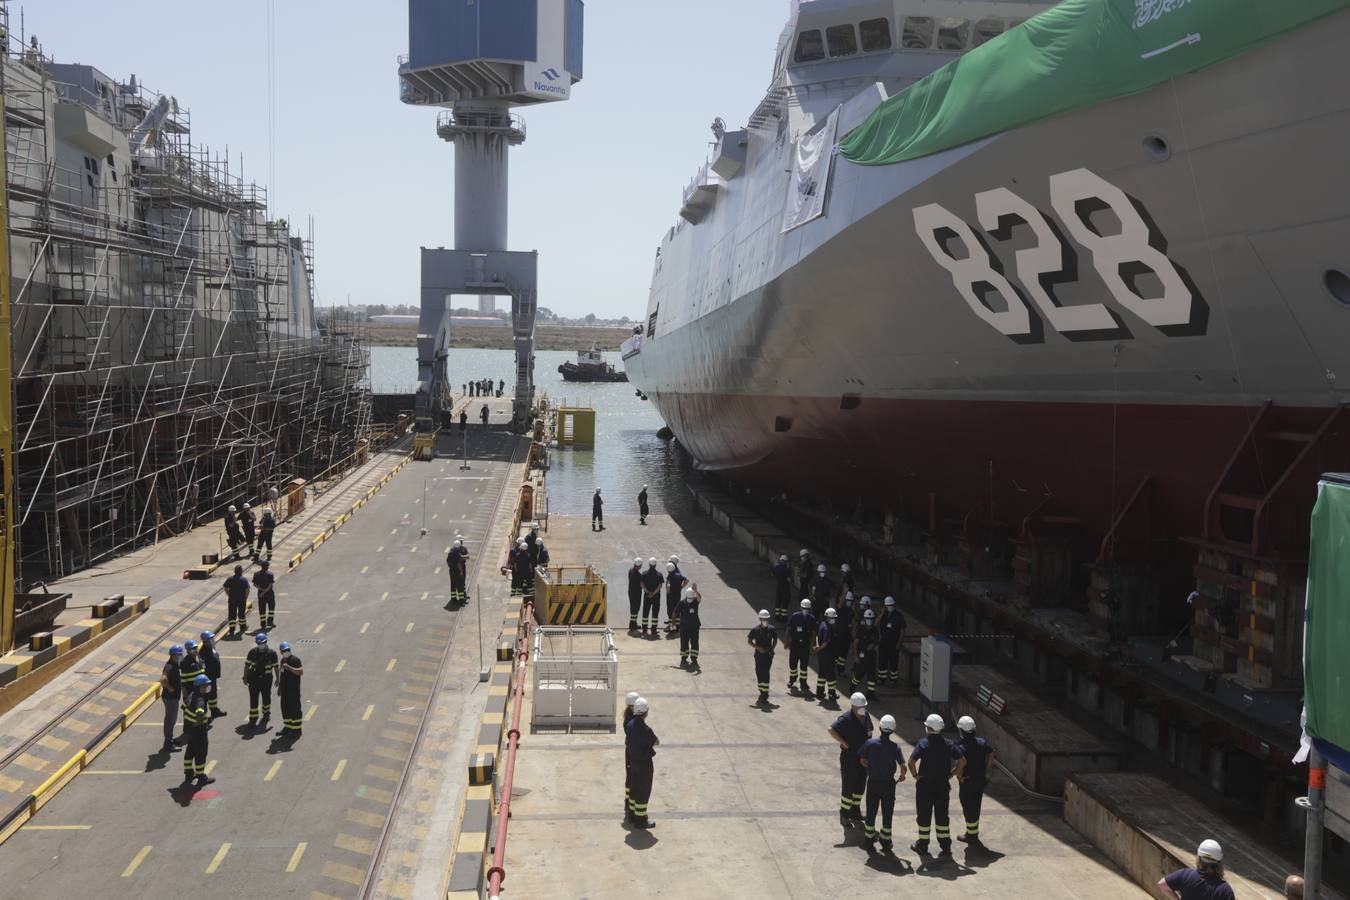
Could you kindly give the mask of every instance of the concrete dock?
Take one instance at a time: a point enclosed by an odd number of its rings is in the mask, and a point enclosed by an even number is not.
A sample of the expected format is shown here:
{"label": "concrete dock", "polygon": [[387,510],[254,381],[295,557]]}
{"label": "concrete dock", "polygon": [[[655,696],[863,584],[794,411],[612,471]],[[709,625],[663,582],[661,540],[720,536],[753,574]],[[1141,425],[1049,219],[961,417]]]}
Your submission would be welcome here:
{"label": "concrete dock", "polygon": [[[611,514],[604,532],[591,532],[589,518],[552,518],[546,538],[554,564],[593,564],[610,583],[608,618],[619,647],[619,693],[637,689],[652,702],[649,723],[660,739],[650,814],[658,826],[647,833],[623,826],[623,739],[620,733],[525,733],[515,771],[504,894],[514,897],[664,896],[685,898],[755,896],[806,898],[866,895],[894,889],[932,896],[1123,897],[1147,895],[1062,819],[1059,805],[1030,797],[1004,776],[994,776],[980,822],[987,851],[957,845],[952,859],[923,858],[907,849],[915,834],[912,779],[899,785],[895,822],[895,856],[870,856],[838,822],[839,785],[836,746],[825,733],[839,709],[786,693],[786,652],[777,654],[768,709],[755,708],[754,673],[745,638],[759,608],[772,607],[773,583],[767,568],[723,524],[699,515],[650,516],[646,527]],[[700,673],[679,669],[678,641],[638,639],[627,634],[626,572],[635,556],[664,559],[672,553],[703,593]],[[914,692],[889,692],[870,708],[874,719],[892,712],[907,752],[922,731]],[[953,823],[963,822],[953,794]]]}

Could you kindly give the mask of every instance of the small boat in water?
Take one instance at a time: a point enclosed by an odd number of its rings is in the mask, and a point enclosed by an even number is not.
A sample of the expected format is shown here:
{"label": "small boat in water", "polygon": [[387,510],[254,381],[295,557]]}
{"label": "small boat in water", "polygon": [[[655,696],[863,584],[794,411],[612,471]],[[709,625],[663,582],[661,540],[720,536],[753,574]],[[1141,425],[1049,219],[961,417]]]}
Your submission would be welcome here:
{"label": "small boat in water", "polygon": [[565,381],[574,382],[628,382],[626,371],[616,370],[614,366],[605,362],[601,353],[594,346],[589,350],[578,351],[576,362],[565,362],[557,368]]}

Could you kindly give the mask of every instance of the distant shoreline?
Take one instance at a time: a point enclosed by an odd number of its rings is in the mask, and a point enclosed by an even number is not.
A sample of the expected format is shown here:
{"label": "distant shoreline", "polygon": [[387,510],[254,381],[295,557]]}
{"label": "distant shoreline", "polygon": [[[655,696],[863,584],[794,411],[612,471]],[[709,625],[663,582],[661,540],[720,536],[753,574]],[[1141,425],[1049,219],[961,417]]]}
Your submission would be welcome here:
{"label": "distant shoreline", "polygon": [[[536,326],[536,350],[584,350],[596,346],[603,351],[617,351],[621,343],[632,334],[631,328],[569,326],[544,324]],[[458,326],[451,330],[451,346],[459,348],[490,349],[514,349],[510,325],[498,326]],[[368,345],[386,347],[416,347],[416,326],[409,324],[379,324],[365,323]]]}

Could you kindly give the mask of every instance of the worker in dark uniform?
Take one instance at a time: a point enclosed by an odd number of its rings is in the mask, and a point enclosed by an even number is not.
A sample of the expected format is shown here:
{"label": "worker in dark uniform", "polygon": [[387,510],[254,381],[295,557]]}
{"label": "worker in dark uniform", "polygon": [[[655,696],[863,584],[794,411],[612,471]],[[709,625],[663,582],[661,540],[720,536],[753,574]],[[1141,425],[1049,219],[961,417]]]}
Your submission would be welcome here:
{"label": "worker in dark uniform", "polygon": [[547,548],[542,540],[539,540],[536,545],[536,556],[535,565],[546,568],[550,560],[550,555]]}
{"label": "worker in dark uniform", "polygon": [[[179,664],[181,689],[180,698],[185,708],[192,691],[197,675],[205,675],[205,670],[200,658],[197,641],[190,639],[184,642],[184,655]],[[189,738],[186,719],[185,718],[183,734],[179,737],[179,743],[186,743]]]}
{"label": "worker in dark uniform", "polygon": [[846,593],[854,590],[854,579],[851,573],[851,566],[847,563],[842,563],[840,567],[840,580],[837,589],[836,599]]}
{"label": "worker in dark uniform", "polygon": [[259,524],[257,548],[257,554],[262,555],[265,546],[266,549],[266,558],[270,559],[273,551],[273,533],[277,524],[273,509],[269,506],[264,508]]}
{"label": "worker in dark uniform", "polygon": [[250,650],[245,661],[243,681],[248,687],[250,698],[250,707],[247,725],[251,728],[270,720],[270,699],[274,676],[276,675],[279,663],[277,653],[267,646],[267,634],[260,633],[255,636],[255,647]]}
{"label": "worker in dark uniform", "polygon": [[701,602],[701,594],[693,584],[685,588],[676,609],[676,619],[679,625],[680,643],[680,668],[688,667],[689,671],[701,671],[699,660],[699,636],[701,625],[699,614],[699,606]]}
{"label": "worker in dark uniform", "polygon": [[857,660],[852,680],[854,689],[862,689],[871,700],[876,698],[877,661],[879,633],[873,611],[869,609],[863,612],[862,625],[857,636]]}
{"label": "worker in dark uniform", "polygon": [[754,662],[758,692],[757,705],[768,705],[768,699],[773,658],[777,646],[778,636],[777,631],[770,622],[768,610],[760,610],[758,616],[758,624],[748,632],[747,644],[753,648]]}
{"label": "worker in dark uniform", "polygon": [[823,616],[824,610],[832,605],[836,600],[835,589],[827,573],[827,567],[823,564],[819,564],[816,570],[816,577],[811,586],[811,591],[810,595],[813,612],[818,619]]}
{"label": "worker in dark uniform", "polygon": [[254,544],[256,532],[256,516],[251,509],[250,504],[244,502],[239,516],[239,520],[243,531],[244,543],[248,548],[251,555],[254,553]]}
{"label": "worker in dark uniform", "polygon": [[658,631],[661,591],[664,584],[664,579],[661,573],[657,571],[657,559],[653,557],[648,559],[648,568],[642,575],[643,602],[642,617],[641,621],[643,634],[653,639],[658,637]]}
{"label": "worker in dark uniform", "polygon": [[839,716],[827,730],[829,734],[841,748],[839,759],[841,779],[840,810],[840,824],[849,827],[862,818],[860,806],[864,798],[866,771],[861,764],[859,753],[872,734],[872,724],[867,712],[867,699],[862,693],[854,693],[850,699],[850,709]]}
{"label": "worker in dark uniform", "polygon": [[520,583],[516,563],[518,557],[523,551],[519,541],[509,548],[505,566],[503,570],[503,574],[509,574],[510,578],[510,590],[511,596],[517,596],[520,592]]}
{"label": "worker in dark uniform", "polygon": [[787,685],[789,693],[796,694],[799,688],[802,695],[810,697],[808,681],[810,652],[817,632],[818,622],[812,611],[812,602],[804,598],[800,603],[800,609],[789,618],[787,625],[787,638],[789,653],[789,677]]}
{"label": "worker in dark uniform", "polygon": [[489,418],[489,409],[487,404],[482,404],[480,411],[480,422],[485,428],[488,424]]}
{"label": "worker in dark uniform", "polygon": [[908,769],[916,780],[916,817],[918,828],[918,838],[911,846],[912,850],[923,855],[928,854],[934,819],[942,856],[951,854],[951,840],[948,813],[951,775],[961,778],[964,766],[961,748],[941,735],[946,723],[939,714],[930,714],[925,721],[927,734],[917,742],[909,758]]}
{"label": "worker in dark uniform", "polygon": [[501,397],[504,391],[504,379],[499,379],[498,383],[497,396]]}
{"label": "worker in dark uniform", "polygon": [[282,641],[280,645],[280,657],[278,689],[283,725],[281,736],[297,740],[301,735],[303,721],[301,695],[301,680],[303,670],[300,658],[292,652],[288,642]]}
{"label": "worker in dark uniform", "polygon": [[637,633],[639,628],[638,624],[639,616],[642,607],[643,589],[643,581],[642,560],[639,556],[633,559],[633,565],[628,571],[628,595],[630,610],[628,629],[630,635]]}
{"label": "worker in dark uniform", "polygon": [[275,627],[276,596],[275,591],[275,575],[270,570],[270,562],[265,559],[259,562],[259,570],[253,574],[252,582],[257,592],[260,628],[265,631],[270,630]]}
{"label": "worker in dark uniform", "polygon": [[823,702],[835,700],[837,696],[836,685],[836,672],[834,646],[834,632],[837,627],[837,612],[832,608],[827,608],[824,619],[817,627],[814,643],[814,649],[817,655],[817,678],[816,699]]}
{"label": "worker in dark uniform", "polygon": [[676,562],[667,562],[666,567],[667,573],[665,577],[666,585],[666,615],[665,632],[670,633],[678,632],[678,617],[676,611],[677,606],[682,596],[684,584],[688,581],[679,570]]}
{"label": "worker in dark uniform", "polygon": [[237,516],[237,508],[233,505],[229,505],[224,516],[224,525],[227,535],[227,541],[232,552],[236,551],[238,547],[243,541],[243,537],[241,533]]}
{"label": "worker in dark uniform", "polygon": [[226,578],[224,584],[227,600],[227,616],[228,628],[226,638],[244,634],[247,630],[246,605],[249,589],[248,579],[243,574],[244,570],[242,565],[236,565],[232,576]]}
{"label": "worker in dark uniform", "polygon": [[815,568],[813,562],[807,549],[801,548],[797,563],[797,592],[799,597],[806,598],[811,597],[810,589]]}
{"label": "worker in dark uniform", "polygon": [[[1234,891],[1224,878],[1223,853],[1221,845],[1213,839],[1204,839],[1197,849],[1195,866],[1183,868],[1167,874],[1156,883],[1160,895],[1178,900],[1234,900]],[[1285,896],[1303,896],[1301,880],[1293,882],[1299,893],[1290,893],[1290,879],[1286,879]]]}
{"label": "worker in dark uniform", "polygon": [[859,752],[860,761],[866,772],[866,807],[864,841],[869,853],[878,834],[875,824],[879,807],[882,814],[882,825],[879,832],[882,853],[890,853],[893,845],[892,825],[896,788],[896,784],[905,779],[903,749],[891,739],[897,723],[892,715],[883,715],[879,722],[880,734],[867,740]]}
{"label": "worker in dark uniform", "polygon": [[592,499],[592,530],[604,531],[603,520],[603,500],[601,496],[601,489],[597,487]]}
{"label": "worker in dark uniform", "polygon": [[646,525],[646,519],[650,512],[649,507],[647,490],[648,486],[645,483],[638,495],[638,500],[640,520],[640,525]]}
{"label": "worker in dark uniform", "polygon": [[775,619],[781,622],[786,620],[789,614],[791,595],[791,572],[786,555],[780,555],[776,564],[773,568],[776,589],[775,610]]}
{"label": "worker in dark uniform", "polygon": [[628,737],[627,726],[633,715],[633,708],[636,701],[641,696],[635,691],[629,691],[625,698],[625,706],[622,717],[623,729],[625,737],[625,750],[624,823],[627,824],[631,823],[633,813],[632,806],[632,791],[631,764],[627,750],[628,746]]}
{"label": "worker in dark uniform", "polygon": [[976,736],[976,723],[971,716],[963,716],[956,722],[960,736],[959,744],[964,760],[963,770],[958,779],[959,783],[958,794],[965,822],[965,834],[958,836],[957,840],[973,845],[981,845],[979,830],[981,805],[988,778],[988,770],[994,759],[994,749],[983,738]]}
{"label": "worker in dark uniform", "polygon": [[469,553],[461,538],[456,538],[447,555],[447,568],[451,582],[451,591],[450,598],[452,602],[464,604],[467,599],[467,561]]}
{"label": "worker in dark uniform", "polygon": [[522,540],[518,542],[514,566],[515,579],[518,583],[521,596],[526,599],[532,599],[534,592],[534,575],[531,563],[530,551],[526,542]]}
{"label": "worker in dark uniform", "polygon": [[539,535],[539,527],[537,523],[530,523],[530,531],[525,538],[530,559],[530,564],[532,569],[538,565],[540,555],[543,545]]}
{"label": "worker in dark uniform", "polygon": [[878,682],[884,685],[899,686],[899,668],[900,644],[904,634],[905,622],[893,596],[886,596],[882,615],[877,624],[879,634],[878,649]]}
{"label": "worker in dark uniform", "polygon": [[220,709],[218,705],[218,687],[222,670],[220,657],[214,643],[215,635],[211,630],[204,630],[200,633],[201,643],[199,657],[205,673],[211,680],[211,690],[208,699],[208,705],[210,713],[212,719],[227,716],[226,712]]}
{"label": "worker in dark uniform", "polygon": [[160,683],[162,704],[164,713],[163,730],[163,743],[160,753],[170,753],[175,749],[174,734],[178,716],[182,687],[180,664],[185,651],[178,645],[172,645],[169,651],[169,658],[162,670]]}
{"label": "worker in dark uniform", "polygon": [[649,829],[655,825],[648,816],[649,801],[654,778],[654,767],[653,760],[659,740],[646,722],[649,711],[649,702],[640,696],[634,701],[632,717],[625,726],[626,744],[625,751],[631,775],[632,814],[629,820],[633,826],[640,829]]}
{"label": "worker in dark uniform", "polygon": [[207,775],[205,771],[208,748],[208,732],[210,727],[209,702],[211,691],[211,680],[206,674],[199,674],[193,680],[190,691],[184,704],[184,720],[185,750],[183,760],[184,773],[183,786],[191,786],[195,780],[197,788],[214,782],[213,778]]}
{"label": "worker in dark uniform", "polygon": [[855,614],[854,598],[852,592],[847,592],[836,609],[837,617],[835,632],[835,655],[836,677],[842,677],[845,673],[853,641],[853,633]]}

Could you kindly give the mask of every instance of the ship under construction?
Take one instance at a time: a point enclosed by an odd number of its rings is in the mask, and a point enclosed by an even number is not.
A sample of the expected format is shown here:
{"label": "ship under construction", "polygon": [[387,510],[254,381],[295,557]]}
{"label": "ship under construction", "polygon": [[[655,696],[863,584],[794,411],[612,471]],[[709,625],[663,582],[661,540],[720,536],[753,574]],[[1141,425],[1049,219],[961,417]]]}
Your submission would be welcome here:
{"label": "ship under construction", "polygon": [[[1,10],[8,242],[7,297],[0,298],[0,450],[4,457],[4,565],[20,591],[219,517],[230,503],[269,498],[296,478],[309,478],[356,451],[369,429],[368,353],[359,324],[341,311],[316,309],[312,241],[269,212],[266,189],[243,178],[230,162],[193,141],[189,112],[172,97],[149,89],[133,75],[121,81],[90,65],[57,62],[34,37],[13,33]],[[14,601],[7,595],[0,641],[8,646]]]}

